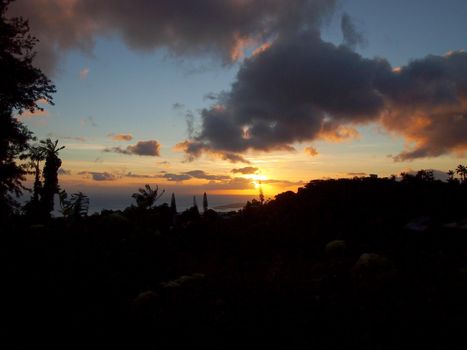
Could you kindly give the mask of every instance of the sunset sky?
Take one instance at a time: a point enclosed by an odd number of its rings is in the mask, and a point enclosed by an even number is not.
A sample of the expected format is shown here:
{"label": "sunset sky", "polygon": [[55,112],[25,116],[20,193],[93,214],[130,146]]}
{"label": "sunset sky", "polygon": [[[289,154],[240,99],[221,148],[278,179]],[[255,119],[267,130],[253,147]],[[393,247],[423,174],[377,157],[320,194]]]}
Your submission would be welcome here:
{"label": "sunset sky", "polygon": [[373,173],[383,176],[424,168],[446,171],[465,161],[467,146],[467,52],[467,1],[463,0],[261,0],[18,0],[10,6],[10,15],[29,18],[32,33],[39,38],[37,65],[56,83],[55,106],[44,104],[45,112],[20,116],[39,139],[51,137],[67,147],[60,153],[63,161],[60,177],[61,186],[70,191],[80,190],[90,195],[110,191],[131,192],[145,183],[156,184],[168,191],[183,194],[256,195],[259,179],[267,196],[299,187],[313,178],[348,177]]}

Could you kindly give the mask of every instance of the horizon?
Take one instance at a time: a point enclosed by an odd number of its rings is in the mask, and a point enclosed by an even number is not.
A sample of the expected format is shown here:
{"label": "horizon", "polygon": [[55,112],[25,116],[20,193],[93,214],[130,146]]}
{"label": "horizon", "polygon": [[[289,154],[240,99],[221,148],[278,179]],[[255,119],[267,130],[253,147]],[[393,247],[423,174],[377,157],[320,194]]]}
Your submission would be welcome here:
{"label": "horizon", "polygon": [[40,139],[56,139],[66,148],[61,151],[60,187],[70,192],[81,191],[93,198],[113,193],[123,201],[123,196],[148,183],[186,197],[205,192],[211,196],[228,197],[243,196],[257,197],[259,181],[267,198],[302,186],[313,179],[365,176],[375,173],[382,177],[424,169],[444,172],[464,162],[467,143],[466,41],[462,33],[467,32],[467,3],[461,0],[394,2],[361,0],[335,1],[293,1],[287,7],[281,0],[269,0],[269,6],[258,6],[259,2],[226,0],[218,3],[180,1],[175,5],[160,1],[117,2],[93,5],[83,0],[68,1],[50,0],[18,0],[10,4],[9,16],[23,16],[29,20],[31,31],[39,40],[36,64],[56,85],[55,106],[43,102],[44,112],[26,113],[18,117]]}

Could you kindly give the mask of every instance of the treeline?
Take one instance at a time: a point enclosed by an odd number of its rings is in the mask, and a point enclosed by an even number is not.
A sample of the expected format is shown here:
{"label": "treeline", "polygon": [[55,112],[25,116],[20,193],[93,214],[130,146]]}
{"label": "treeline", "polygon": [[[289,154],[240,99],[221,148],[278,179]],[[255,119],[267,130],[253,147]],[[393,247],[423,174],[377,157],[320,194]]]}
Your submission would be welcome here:
{"label": "treeline", "polygon": [[[4,267],[5,297],[2,302],[4,333],[26,347],[31,339],[36,344],[70,348],[83,346],[96,337],[102,341],[98,345],[105,348],[124,348],[185,346],[208,348],[234,348],[247,343],[256,346],[305,346],[328,349],[356,346],[360,348],[399,348],[405,346],[429,347],[436,343],[455,348],[467,340],[463,328],[467,320],[467,238],[466,203],[467,185],[460,182],[445,182],[414,175],[402,179],[369,177],[362,178],[312,181],[296,192],[285,192],[268,201],[251,201],[237,214],[223,215],[207,210],[205,214],[188,211],[177,215],[175,223],[172,206],[151,204],[139,196],[157,198],[160,190],[144,188],[135,195],[143,205],[131,206],[122,211],[107,211],[75,220],[63,217],[52,219],[44,225],[33,225],[18,216],[3,230],[1,255]],[[56,333],[67,338],[65,343],[57,341]]]}

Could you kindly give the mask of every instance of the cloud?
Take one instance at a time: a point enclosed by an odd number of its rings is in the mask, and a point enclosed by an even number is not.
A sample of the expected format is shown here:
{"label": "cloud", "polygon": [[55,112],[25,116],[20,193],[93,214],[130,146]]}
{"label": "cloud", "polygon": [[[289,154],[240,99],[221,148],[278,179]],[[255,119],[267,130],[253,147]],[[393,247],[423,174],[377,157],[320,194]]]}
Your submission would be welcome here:
{"label": "cloud", "polygon": [[218,1],[208,0],[174,0],[170,1],[156,0],[114,0],[110,1],[76,0],[71,1],[55,0],[18,0],[11,4],[9,12],[11,16],[22,16],[29,19],[32,32],[40,40],[38,58],[39,66],[49,74],[55,69],[62,53],[67,50],[79,49],[89,53],[92,49],[95,38],[101,35],[117,35],[131,48],[142,51],[147,51],[164,47],[176,55],[214,55],[227,63],[242,57],[245,49],[249,46],[259,46],[277,33],[305,27],[310,28],[318,27],[322,18],[333,11],[336,0],[277,0],[257,1],[231,0]]}
{"label": "cloud", "polygon": [[106,135],[114,140],[119,141],[131,141],[133,138],[132,134],[128,133],[127,134],[123,133],[116,134],[114,133],[109,133],[111,134]]}
{"label": "cloud", "polygon": [[104,152],[112,152],[124,154],[129,155],[152,156],[160,156],[160,145],[158,141],[154,140],[150,140],[146,141],[139,141],[134,145],[127,146],[126,148],[116,147],[104,149]]}
{"label": "cloud", "polygon": [[160,176],[156,175],[137,174],[131,172],[129,172],[124,175],[125,177],[134,178],[160,178]]}
{"label": "cloud", "polygon": [[233,173],[248,174],[256,174],[259,172],[259,168],[250,166],[249,167],[237,168],[232,169],[231,172]]}
{"label": "cloud", "polygon": [[47,137],[52,138],[54,138],[62,140],[77,141],[82,143],[86,142],[86,138],[79,136],[65,136],[53,133],[49,133],[48,132]]}
{"label": "cloud", "polygon": [[80,125],[84,127],[85,126],[99,127],[98,126],[98,124],[97,124],[92,116],[87,116],[89,117],[81,118],[80,121]]}
{"label": "cloud", "polygon": [[91,178],[95,181],[113,181],[117,179],[117,176],[111,173],[105,172],[94,172],[86,171],[82,171],[78,173],[78,175],[82,175],[91,176]]}
{"label": "cloud", "polygon": [[83,80],[87,79],[87,78],[89,74],[90,69],[88,68],[84,68],[80,70],[79,75],[81,80]]}
{"label": "cloud", "polygon": [[391,72],[389,64],[385,61],[365,59],[345,46],[337,46],[322,41],[317,33],[307,31],[277,39],[270,48],[244,61],[231,90],[220,95],[212,106],[201,111],[201,128],[195,137],[185,143],[185,151],[191,158],[196,157],[205,152],[215,152],[237,154],[253,149],[262,151],[283,150],[293,150],[293,143],[326,138],[343,139],[355,136],[354,129],[344,124],[357,124],[375,120],[384,106],[384,99],[375,88],[375,80],[381,70]]}
{"label": "cloud", "polygon": [[25,111],[19,115],[19,118],[25,119],[38,117],[42,117],[49,116],[49,112],[45,109],[39,110],[39,109],[32,112],[28,110]]}
{"label": "cloud", "polygon": [[408,143],[408,148],[393,159],[402,161],[424,157],[431,157],[451,153],[463,154],[467,147],[467,52],[453,52],[443,56],[428,56],[395,70],[382,58],[366,59],[345,45],[337,46],[323,41],[316,32],[305,31],[294,33],[278,39],[266,50],[254,56],[245,59],[230,90],[218,95],[212,106],[201,111],[201,128],[194,133],[192,138],[180,144],[188,159],[194,159],[204,153],[238,155],[251,151],[293,150],[293,144],[318,140],[337,142],[359,138],[357,126],[371,123],[380,123],[389,131],[404,137]]}
{"label": "cloud", "polygon": [[186,174],[177,174],[168,173],[164,174],[160,177],[164,178],[169,181],[174,182],[180,182],[188,180],[192,178],[190,175]]}
{"label": "cloud", "polygon": [[467,148],[467,52],[458,51],[442,56],[431,55],[414,61],[396,71],[383,81],[382,87],[390,107],[382,117],[382,124],[390,131],[404,136],[407,141],[408,148],[393,158],[397,161],[403,161],[427,157],[434,157],[449,153],[464,154]]}
{"label": "cloud", "polygon": [[313,147],[309,146],[304,149],[305,153],[313,157],[318,155],[319,154],[317,150]]}
{"label": "cloud", "polygon": [[184,152],[186,157],[185,161],[190,162],[199,157],[204,153],[216,158],[226,160],[232,163],[242,163],[249,164],[250,162],[242,156],[238,154],[231,152],[213,150],[208,146],[201,142],[194,140],[187,140],[177,144],[174,148],[175,151]]}
{"label": "cloud", "polygon": [[353,49],[360,45],[361,46],[365,45],[366,41],[362,33],[358,31],[351,17],[346,13],[344,13],[341,19],[341,29],[343,34],[344,44],[345,45]]}
{"label": "cloud", "polygon": [[292,181],[277,179],[268,179],[264,180],[261,180],[261,183],[264,184],[272,184],[286,186],[300,186],[305,184],[305,182],[301,181]]}
{"label": "cloud", "polygon": [[189,175],[193,178],[211,180],[216,180],[214,181],[222,180],[226,180],[230,179],[230,176],[226,175],[214,175],[208,174],[202,170],[194,170],[186,172],[183,174]]}
{"label": "cloud", "polygon": [[60,175],[71,175],[71,171],[70,170],[62,169],[64,168],[59,168],[58,173]]}
{"label": "cloud", "polygon": [[349,176],[360,177],[366,176],[368,174],[364,172],[350,172],[346,174]]}
{"label": "cloud", "polygon": [[[32,33],[40,39],[37,62],[47,73],[54,70],[61,54],[68,50],[77,49],[90,52],[95,38],[102,35],[117,35],[132,49],[147,51],[164,48],[175,55],[214,55],[226,64],[242,59],[236,79],[228,91],[208,96],[213,105],[200,112],[200,129],[194,131],[188,124],[189,138],[176,147],[185,152],[187,161],[206,154],[233,162],[249,163],[242,154],[249,151],[292,150],[295,143],[319,140],[340,141],[357,137],[357,126],[370,123],[379,123],[389,131],[405,138],[408,146],[393,159],[403,161],[452,153],[463,155],[467,148],[467,53],[456,51],[443,56],[431,55],[411,62],[395,70],[382,58],[366,59],[351,49],[363,41],[361,33],[346,13],[340,21],[345,43],[338,46],[322,41],[319,31],[322,20],[335,10],[336,0],[269,0],[265,1],[231,0],[218,1],[210,0],[134,0],[95,1],[89,0],[17,0],[10,5],[9,15],[21,15],[29,19]],[[115,148],[118,153],[135,154],[131,149]],[[244,59],[246,51],[255,53]],[[82,124],[96,124],[90,120]]]}
{"label": "cloud", "polygon": [[185,107],[185,105],[181,103],[177,102],[172,105],[172,109],[179,111],[177,110],[183,110]]}

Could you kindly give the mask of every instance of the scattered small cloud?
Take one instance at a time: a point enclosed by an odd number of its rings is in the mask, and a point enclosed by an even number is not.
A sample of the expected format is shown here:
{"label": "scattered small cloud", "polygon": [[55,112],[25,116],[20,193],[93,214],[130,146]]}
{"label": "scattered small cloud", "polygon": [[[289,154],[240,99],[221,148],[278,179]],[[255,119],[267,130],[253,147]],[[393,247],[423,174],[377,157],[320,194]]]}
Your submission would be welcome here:
{"label": "scattered small cloud", "polygon": [[98,127],[98,124],[97,124],[92,116],[88,116],[80,119],[80,125],[84,127],[86,126],[97,127]]}
{"label": "scattered small cloud", "polygon": [[131,133],[119,133],[117,134],[113,133],[109,133],[107,136],[111,138],[116,141],[130,141],[134,138],[133,137]]}
{"label": "scattered small cloud", "polygon": [[348,176],[361,177],[367,176],[367,173],[363,172],[348,172],[347,174]]}
{"label": "scattered small cloud", "polygon": [[89,75],[90,69],[86,67],[82,69],[81,69],[79,73],[80,79],[83,80],[87,79],[88,75]]}
{"label": "scattered small cloud", "polygon": [[176,102],[172,105],[172,109],[179,111],[179,110],[183,110],[185,107],[185,105],[181,103],[177,102]]}
{"label": "scattered small cloud", "polygon": [[86,140],[84,137],[76,136],[66,136],[58,134],[52,133],[52,132],[47,134],[47,137],[62,140],[75,141],[83,143],[87,141]]}
{"label": "scattered small cloud", "polygon": [[208,174],[202,170],[194,170],[186,172],[183,174],[191,176],[193,178],[211,180],[217,181],[222,180],[226,180],[230,179],[230,176],[226,175],[216,175]]}
{"label": "scattered small cloud", "polygon": [[152,156],[160,156],[160,145],[158,141],[154,140],[150,140],[146,141],[139,141],[134,145],[127,146],[126,148],[116,147],[108,148],[104,149],[104,152],[111,152],[129,155]]}
{"label": "scattered small cloud", "polygon": [[49,112],[45,109],[38,109],[33,112],[32,112],[28,110],[25,111],[21,114],[19,116],[20,119],[26,119],[38,117],[42,117],[49,116]]}
{"label": "scattered small cloud", "polygon": [[131,173],[133,172],[129,172],[124,175],[125,177],[134,178],[160,178],[160,176],[156,175],[139,174]]}
{"label": "scattered small cloud", "polygon": [[167,181],[176,182],[180,182],[188,180],[192,178],[190,175],[186,174],[178,174],[166,173],[162,175],[161,178],[165,178]]}
{"label": "scattered small cloud", "polygon": [[64,168],[59,168],[58,173],[60,175],[71,175],[71,171],[70,170],[62,169]]}
{"label": "scattered small cloud", "polygon": [[107,172],[96,172],[86,171],[82,171],[77,174],[79,175],[83,175],[91,177],[94,181],[113,181],[117,179],[117,176],[111,173]]}
{"label": "scattered small cloud", "polygon": [[309,146],[304,149],[305,153],[313,157],[318,155],[319,154],[317,150],[313,147]]}
{"label": "scattered small cloud", "polygon": [[237,168],[232,169],[231,172],[234,173],[238,173],[246,175],[249,174],[256,174],[259,172],[259,168],[250,166],[249,167]]}

